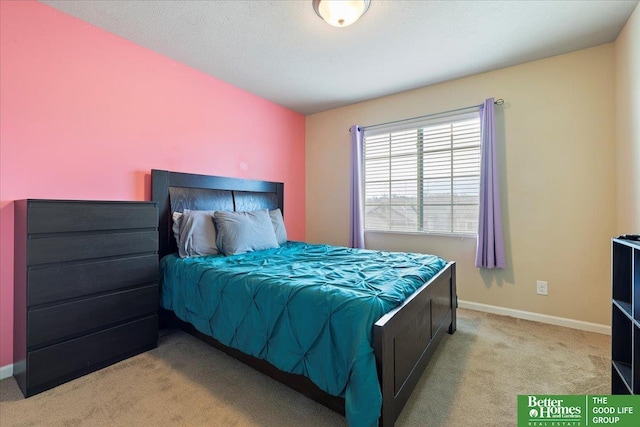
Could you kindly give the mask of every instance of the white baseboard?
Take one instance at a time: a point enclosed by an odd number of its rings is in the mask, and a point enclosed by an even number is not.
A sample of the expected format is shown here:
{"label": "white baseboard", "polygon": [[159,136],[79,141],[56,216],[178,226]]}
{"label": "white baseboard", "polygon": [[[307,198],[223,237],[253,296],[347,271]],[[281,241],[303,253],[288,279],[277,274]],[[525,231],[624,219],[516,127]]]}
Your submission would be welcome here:
{"label": "white baseboard", "polygon": [[517,318],[576,329],[604,334],[611,335],[611,326],[582,321],[530,312],[489,305],[460,300],[458,302],[460,308],[468,309]]}
{"label": "white baseboard", "polygon": [[13,375],[13,364],[11,364],[0,367],[0,380],[10,377]]}

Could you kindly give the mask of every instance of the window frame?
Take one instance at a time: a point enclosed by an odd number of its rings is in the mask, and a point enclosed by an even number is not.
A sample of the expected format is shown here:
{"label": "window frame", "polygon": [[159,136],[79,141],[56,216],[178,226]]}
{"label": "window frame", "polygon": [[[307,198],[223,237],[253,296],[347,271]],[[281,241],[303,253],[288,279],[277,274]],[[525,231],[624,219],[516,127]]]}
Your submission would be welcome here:
{"label": "window frame", "polygon": [[[448,237],[477,237],[479,224],[476,218],[476,231],[454,231],[455,213],[455,206],[476,206],[479,217],[480,193],[481,156],[481,122],[478,108],[474,111],[458,112],[413,119],[397,121],[385,125],[371,126],[364,129],[363,142],[362,170],[363,220],[363,228],[365,233],[377,233],[439,236]],[[391,134],[415,131],[417,144],[416,151],[416,180],[417,192],[416,196],[417,216],[416,230],[392,230],[392,222],[390,218],[386,224],[387,228],[369,228],[367,218],[367,207],[373,205],[367,204],[367,162],[366,139],[372,137]],[[425,202],[424,186],[425,184],[424,153],[431,150],[425,150],[424,142],[424,129],[430,127],[446,124],[452,124],[477,119],[478,133],[478,143],[469,146],[454,148],[452,137],[448,148],[437,150],[451,153],[451,172],[446,178],[450,183],[451,187],[449,204],[431,204],[450,207],[448,230],[425,230],[425,222],[428,215],[424,208],[430,204]],[[474,196],[477,196],[478,203],[454,203],[455,194],[453,190],[455,173],[455,165],[453,161],[454,151],[477,147],[478,188]],[[393,181],[392,170],[390,165],[389,170],[389,186]],[[388,158],[390,162],[393,157],[391,153],[391,139]],[[393,194],[390,188],[389,197]],[[392,206],[391,202],[385,206]]]}

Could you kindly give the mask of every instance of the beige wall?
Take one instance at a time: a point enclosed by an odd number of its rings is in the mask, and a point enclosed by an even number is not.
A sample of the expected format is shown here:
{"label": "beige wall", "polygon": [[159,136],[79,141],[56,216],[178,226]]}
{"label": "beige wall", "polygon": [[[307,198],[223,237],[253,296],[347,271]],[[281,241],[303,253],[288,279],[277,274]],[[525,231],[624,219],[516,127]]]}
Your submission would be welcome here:
{"label": "beige wall", "polygon": [[635,10],[615,42],[616,86],[616,97],[615,101],[617,154],[617,227],[618,233],[640,233],[640,4]]}
{"label": "beige wall", "polygon": [[[482,271],[474,267],[475,238],[460,238],[368,233],[365,241],[369,248],[433,253],[458,262],[458,298],[468,301],[601,324],[610,324],[610,239],[616,230],[616,198],[614,92],[615,63],[613,43],[402,93],[308,116],[306,122],[306,234],[308,241],[344,245],[348,243],[349,189],[349,127],[353,124],[368,125],[479,104],[486,97],[504,98],[505,105],[497,108],[498,160],[501,166],[501,193],[508,268],[502,271]],[[536,296],[536,279],[549,282],[549,296]]]}

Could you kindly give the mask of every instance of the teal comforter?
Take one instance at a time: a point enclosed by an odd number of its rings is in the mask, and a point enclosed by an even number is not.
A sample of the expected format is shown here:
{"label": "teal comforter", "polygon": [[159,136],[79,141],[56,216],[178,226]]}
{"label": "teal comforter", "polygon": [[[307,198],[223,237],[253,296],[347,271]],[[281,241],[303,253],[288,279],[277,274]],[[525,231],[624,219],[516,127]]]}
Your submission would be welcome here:
{"label": "teal comforter", "polygon": [[411,253],[384,252],[296,242],[288,242],[278,248],[231,256],[215,256],[181,259],[175,254],[164,257],[161,262],[162,306],[175,312],[178,317],[194,325],[199,330],[226,345],[267,361],[281,370],[306,376],[325,392],[345,398],[347,423],[352,427],[377,425],[381,407],[381,393],[377,375],[372,336],[373,325],[383,315],[398,305],[446,265],[445,261],[435,256]]}

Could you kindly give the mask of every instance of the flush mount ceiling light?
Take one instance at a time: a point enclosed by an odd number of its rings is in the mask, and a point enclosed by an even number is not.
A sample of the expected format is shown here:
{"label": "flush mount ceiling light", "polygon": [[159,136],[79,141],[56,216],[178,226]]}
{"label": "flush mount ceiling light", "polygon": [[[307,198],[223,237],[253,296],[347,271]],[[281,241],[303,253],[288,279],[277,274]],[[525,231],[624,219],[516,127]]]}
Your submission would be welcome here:
{"label": "flush mount ceiling light", "polygon": [[370,4],[370,0],[313,0],[313,8],[318,15],[329,24],[336,27],[345,27],[350,25],[357,21],[367,10]]}

